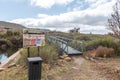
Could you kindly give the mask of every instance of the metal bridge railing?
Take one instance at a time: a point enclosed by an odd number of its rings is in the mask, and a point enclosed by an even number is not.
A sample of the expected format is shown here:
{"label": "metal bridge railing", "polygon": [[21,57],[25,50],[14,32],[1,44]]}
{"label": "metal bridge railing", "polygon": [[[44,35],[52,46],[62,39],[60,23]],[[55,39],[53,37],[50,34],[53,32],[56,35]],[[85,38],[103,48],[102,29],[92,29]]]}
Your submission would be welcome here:
{"label": "metal bridge railing", "polygon": [[58,38],[68,42],[68,44],[67,42],[68,46],[70,46],[82,52],[86,51],[85,50],[85,43],[81,41],[72,39],[67,38],[63,37],[55,36]]}
{"label": "metal bridge railing", "polygon": [[79,51],[84,52],[85,49],[84,44],[82,41],[75,40],[62,37],[56,36],[57,37],[51,36],[47,36],[46,38],[46,42],[50,43],[54,43],[59,45],[60,47],[61,49],[62,47],[62,51],[60,52],[64,52],[67,48],[67,53],[68,51],[68,46],[69,46]]}

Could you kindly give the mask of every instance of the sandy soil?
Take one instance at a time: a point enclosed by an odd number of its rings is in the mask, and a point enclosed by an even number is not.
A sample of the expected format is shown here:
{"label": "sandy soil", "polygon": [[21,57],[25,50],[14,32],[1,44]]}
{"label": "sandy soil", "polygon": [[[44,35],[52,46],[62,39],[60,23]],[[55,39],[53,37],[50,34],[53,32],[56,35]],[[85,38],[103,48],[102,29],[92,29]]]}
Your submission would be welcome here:
{"label": "sandy soil", "polygon": [[[113,68],[113,63],[115,67],[115,63],[116,61],[114,59],[110,62],[111,59],[97,60],[97,62],[93,62],[88,60],[86,60],[82,57],[78,56],[76,57],[72,57],[73,59],[73,63],[71,65],[72,68],[65,74],[64,75],[63,77],[62,75],[62,80],[120,80],[120,78],[118,76],[114,75],[116,73],[111,74],[113,73],[108,73],[107,66],[108,64],[109,68],[111,64]],[[120,64],[116,64],[119,65],[120,67]],[[120,59],[120,57],[119,59],[118,62]],[[109,65],[108,63],[109,61]]]}

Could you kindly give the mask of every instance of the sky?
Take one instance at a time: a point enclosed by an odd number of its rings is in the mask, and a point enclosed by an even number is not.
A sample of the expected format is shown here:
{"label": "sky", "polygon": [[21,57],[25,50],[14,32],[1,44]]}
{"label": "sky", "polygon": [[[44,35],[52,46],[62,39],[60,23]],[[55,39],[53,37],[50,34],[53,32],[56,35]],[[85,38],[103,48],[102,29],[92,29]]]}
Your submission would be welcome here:
{"label": "sky", "polygon": [[0,21],[6,21],[21,24],[29,28],[37,28],[54,30],[66,32],[75,27],[78,28],[80,28],[80,32],[83,33],[89,33],[91,32],[97,34],[106,34],[110,31],[107,28],[107,21],[113,11],[112,8],[115,3],[116,0],[0,0]]}

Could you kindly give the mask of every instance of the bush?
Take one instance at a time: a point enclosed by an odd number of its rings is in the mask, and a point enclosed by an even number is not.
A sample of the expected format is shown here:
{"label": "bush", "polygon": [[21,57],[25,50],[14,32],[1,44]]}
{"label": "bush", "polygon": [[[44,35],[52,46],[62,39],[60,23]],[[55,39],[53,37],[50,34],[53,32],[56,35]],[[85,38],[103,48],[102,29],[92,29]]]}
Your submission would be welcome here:
{"label": "bush", "polygon": [[114,53],[114,49],[113,48],[109,48],[100,46],[96,49],[96,57],[109,57],[113,55]]}
{"label": "bush", "polygon": [[13,36],[13,32],[11,31],[7,31],[6,34],[6,36]]}
{"label": "bush", "polygon": [[91,36],[87,35],[82,35],[80,36],[76,39],[83,41],[90,41],[91,40]]}
{"label": "bush", "polygon": [[112,47],[114,39],[110,37],[106,37],[108,38],[94,40],[89,42],[86,46],[86,49],[89,50],[95,49],[99,46],[110,47]]}
{"label": "bush", "polygon": [[56,48],[54,47],[56,46],[51,45],[47,45],[45,46],[41,49],[40,56],[43,60],[45,63],[49,63],[49,64],[55,61],[58,57],[58,52]]}
{"label": "bush", "polygon": [[23,38],[20,36],[14,36],[16,37],[12,37],[8,40],[13,44],[12,48],[16,48],[17,49],[22,47],[23,45]]}
{"label": "bush", "polygon": [[117,55],[120,55],[120,47],[118,47],[116,51]]}
{"label": "bush", "polygon": [[[55,61],[58,57],[58,52],[56,48],[54,47],[56,46],[49,45],[45,45],[45,46],[40,48],[40,51],[39,55],[43,60],[43,62],[51,64],[49,63],[51,63]],[[27,57],[28,53],[27,49],[23,49],[22,51],[21,49],[21,54],[22,56],[20,60],[18,62],[19,64],[27,62]],[[30,57],[33,57],[38,56],[38,47],[31,47],[30,50]]]}
{"label": "bush", "polygon": [[103,47],[113,48],[115,51],[116,55],[120,55],[120,47],[119,49],[120,45],[120,40],[110,37],[107,37],[103,39],[99,39],[91,41],[90,42],[86,44],[86,50],[91,50],[95,49],[99,46],[105,46]]}
{"label": "bush", "polygon": [[18,59],[17,64],[23,65],[27,65],[27,59],[28,53],[27,49],[21,49],[20,52],[21,56],[19,60]]}
{"label": "bush", "polygon": [[0,49],[5,50],[7,49],[7,45],[3,44],[3,46],[2,44]]}
{"label": "bush", "polygon": [[90,58],[103,57],[109,57],[113,55],[114,53],[114,49],[113,48],[109,48],[101,46],[100,46],[95,50],[91,50],[84,53],[83,56],[86,58]]}
{"label": "bush", "polygon": [[17,49],[21,48],[23,44],[23,40],[22,31],[14,31],[16,30],[12,31],[14,30],[8,30],[6,33],[2,34],[0,34],[0,39],[1,37],[0,42],[0,46],[4,44],[8,47],[7,48]]}
{"label": "bush", "polygon": [[8,40],[4,39],[0,39],[0,49],[7,50],[7,49],[12,47],[12,43]]}

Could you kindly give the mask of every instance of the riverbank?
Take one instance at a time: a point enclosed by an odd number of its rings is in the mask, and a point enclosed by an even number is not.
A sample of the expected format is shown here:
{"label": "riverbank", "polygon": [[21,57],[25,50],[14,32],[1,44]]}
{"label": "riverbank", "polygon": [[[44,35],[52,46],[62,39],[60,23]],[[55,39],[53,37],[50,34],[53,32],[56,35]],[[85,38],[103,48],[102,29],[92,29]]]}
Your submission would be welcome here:
{"label": "riverbank", "polygon": [[17,51],[17,52],[12,55],[7,59],[5,61],[1,62],[0,67],[2,69],[7,68],[11,65],[15,64],[18,60],[20,57],[20,50]]}

